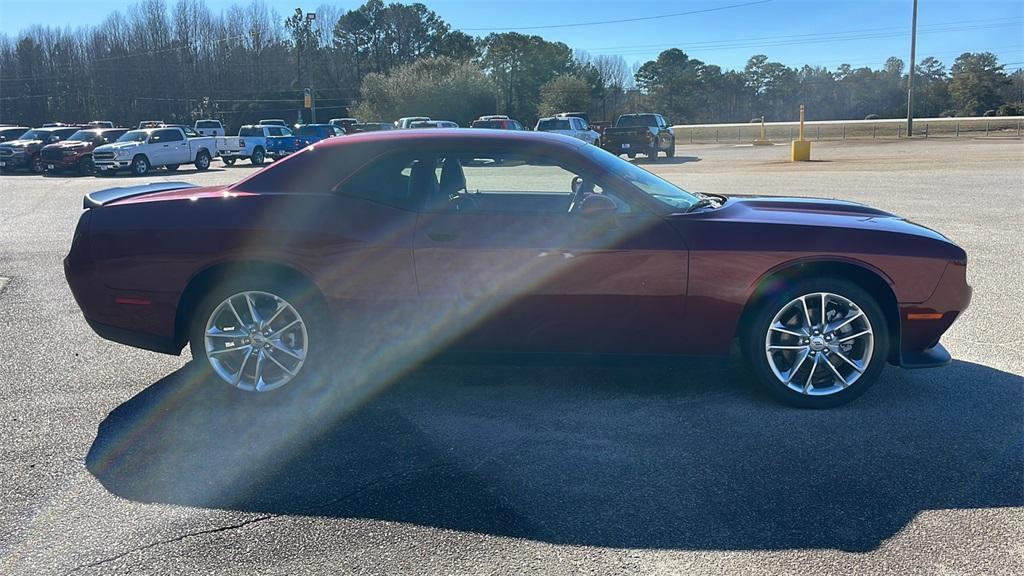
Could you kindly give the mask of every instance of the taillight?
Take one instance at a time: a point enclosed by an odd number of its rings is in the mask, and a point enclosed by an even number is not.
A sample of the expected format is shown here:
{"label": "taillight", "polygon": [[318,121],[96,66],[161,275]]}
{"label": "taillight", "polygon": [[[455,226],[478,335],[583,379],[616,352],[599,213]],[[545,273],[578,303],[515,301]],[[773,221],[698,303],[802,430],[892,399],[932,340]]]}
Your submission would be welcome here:
{"label": "taillight", "polygon": [[244,139],[239,139],[239,146],[241,147],[245,147],[245,143]]}

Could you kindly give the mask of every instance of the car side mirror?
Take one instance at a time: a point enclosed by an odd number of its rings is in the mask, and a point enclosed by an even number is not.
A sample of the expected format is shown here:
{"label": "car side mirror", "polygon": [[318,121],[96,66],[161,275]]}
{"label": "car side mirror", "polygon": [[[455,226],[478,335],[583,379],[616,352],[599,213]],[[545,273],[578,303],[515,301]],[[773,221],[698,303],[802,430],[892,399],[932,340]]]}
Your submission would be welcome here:
{"label": "car side mirror", "polygon": [[617,212],[618,208],[614,201],[607,197],[600,194],[588,194],[581,200],[580,209],[581,215],[585,218],[595,220],[613,220]]}

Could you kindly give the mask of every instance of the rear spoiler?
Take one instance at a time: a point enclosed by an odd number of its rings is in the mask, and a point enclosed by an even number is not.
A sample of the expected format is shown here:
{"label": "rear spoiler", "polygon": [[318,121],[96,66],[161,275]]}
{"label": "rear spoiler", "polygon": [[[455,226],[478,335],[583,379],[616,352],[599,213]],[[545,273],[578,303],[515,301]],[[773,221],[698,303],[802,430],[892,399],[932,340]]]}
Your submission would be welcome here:
{"label": "rear spoiler", "polygon": [[134,186],[110,188],[93,192],[85,195],[83,199],[83,208],[87,209],[99,207],[123,199],[158,192],[192,188],[197,188],[198,186],[184,182],[158,182],[154,183]]}

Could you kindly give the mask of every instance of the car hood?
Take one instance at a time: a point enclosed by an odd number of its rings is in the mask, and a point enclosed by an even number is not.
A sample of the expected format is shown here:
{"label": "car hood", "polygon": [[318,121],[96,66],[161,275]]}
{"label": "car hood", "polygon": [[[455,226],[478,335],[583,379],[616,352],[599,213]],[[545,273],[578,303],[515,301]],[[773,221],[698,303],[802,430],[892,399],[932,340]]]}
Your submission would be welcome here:
{"label": "car hood", "polygon": [[144,142],[114,142],[116,143],[107,144],[96,148],[94,152],[115,152],[122,150],[136,148],[142,145]]}
{"label": "car hood", "polygon": [[25,140],[19,139],[17,140],[13,140],[2,143],[0,146],[6,147],[17,148],[25,148],[37,146],[44,144],[42,140]]}
{"label": "car hood", "polygon": [[787,197],[752,197],[732,196],[721,209],[705,212],[710,217],[744,222],[801,226],[855,229],[907,234],[948,242],[948,238],[935,231],[883,210],[859,203],[832,199]]}
{"label": "car hood", "polygon": [[74,149],[85,148],[91,146],[91,143],[83,141],[64,141],[60,142],[46,145],[43,149]]}

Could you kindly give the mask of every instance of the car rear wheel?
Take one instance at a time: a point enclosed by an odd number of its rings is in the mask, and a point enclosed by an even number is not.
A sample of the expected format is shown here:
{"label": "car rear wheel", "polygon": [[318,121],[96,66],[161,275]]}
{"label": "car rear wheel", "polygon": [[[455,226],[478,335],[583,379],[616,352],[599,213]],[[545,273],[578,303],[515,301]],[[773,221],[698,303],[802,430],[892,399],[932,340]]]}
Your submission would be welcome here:
{"label": "car rear wheel", "polygon": [[32,172],[38,174],[44,173],[46,168],[41,158],[37,157],[32,161],[31,168]]}
{"label": "car rear wheel", "polygon": [[147,158],[142,155],[134,157],[131,166],[132,173],[137,176],[144,176],[150,171],[150,164]]}
{"label": "car rear wheel", "polygon": [[190,345],[193,357],[202,369],[209,371],[236,390],[251,393],[264,393],[299,384],[310,371],[310,364],[316,360],[321,349],[325,349],[318,324],[324,317],[318,299],[301,286],[259,279],[241,280],[229,282],[209,292],[196,309],[190,328]]}
{"label": "car rear wheel", "polygon": [[194,163],[195,167],[198,171],[203,171],[207,170],[210,166],[211,162],[211,158],[208,152],[204,151],[199,152]]}
{"label": "car rear wheel", "polygon": [[265,154],[262,148],[256,148],[253,152],[250,160],[253,165],[259,166],[263,164],[265,160]]}
{"label": "car rear wheel", "polygon": [[236,158],[228,158],[222,157],[222,161],[224,165],[228,166],[232,166],[236,163]]}
{"label": "car rear wheel", "polygon": [[854,283],[841,279],[809,280],[797,282],[792,288],[764,302],[755,313],[745,333],[741,336],[744,354],[750,366],[759,379],[776,398],[791,405],[808,408],[828,408],[849,402],[864,393],[874,382],[884,366],[889,345],[888,328],[884,315],[875,298]]}

